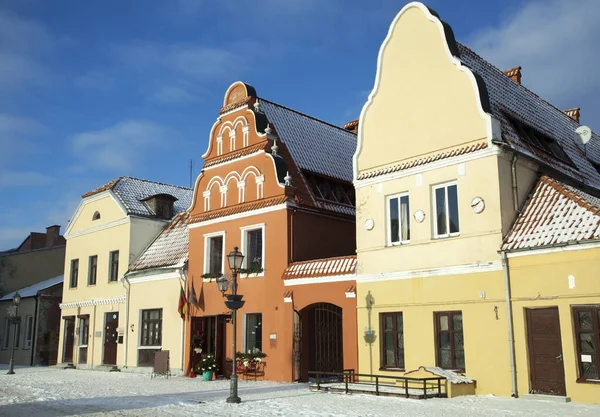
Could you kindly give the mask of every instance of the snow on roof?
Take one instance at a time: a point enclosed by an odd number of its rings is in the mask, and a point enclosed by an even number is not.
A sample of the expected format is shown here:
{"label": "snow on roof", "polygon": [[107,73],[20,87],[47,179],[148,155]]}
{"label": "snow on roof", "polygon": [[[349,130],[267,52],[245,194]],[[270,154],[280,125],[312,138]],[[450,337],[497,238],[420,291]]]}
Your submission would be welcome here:
{"label": "snow on roof", "polygon": [[174,215],[189,208],[193,198],[193,190],[189,188],[145,180],[137,178],[124,176],[116,179],[83,195],[83,198],[88,197],[106,190],[112,190],[123,204],[129,214],[145,216],[152,216],[153,214],[147,205],[144,200],[150,197],[161,194],[165,194],[173,196],[176,200],[174,203]]}
{"label": "snow on roof", "polygon": [[21,297],[21,298],[32,297],[36,296],[39,291],[49,288],[58,284],[62,283],[64,279],[64,275],[60,275],[35,284],[28,287],[23,288],[11,293],[4,296],[0,299],[0,301],[11,301],[17,291]]}
{"label": "snow on roof", "polygon": [[532,249],[537,247],[555,244],[563,244],[600,238],[600,199],[575,188],[560,182],[547,176],[542,176],[529,199],[503,243],[502,250]]}
{"label": "snow on roof", "polygon": [[307,261],[291,263],[284,272],[282,278],[287,279],[307,278],[316,277],[347,275],[354,274],[355,272],[357,260],[356,255],[352,256],[346,256],[329,258]]}
{"label": "snow on roof", "polygon": [[183,211],[174,217],[170,224],[166,227],[148,247],[136,261],[129,272],[136,272],[147,269],[154,268],[181,265],[188,260],[189,232],[187,227],[189,215],[189,211]]}
{"label": "snow on roof", "polygon": [[357,139],[355,134],[347,130],[261,98],[260,99],[261,109],[275,128],[278,135],[288,148],[293,158],[301,169],[309,171],[326,176],[352,182],[353,178],[352,159],[356,149]]}
{"label": "snow on roof", "polygon": [[[460,53],[460,60],[475,73],[482,77],[487,88],[492,115],[501,122],[502,136],[512,148],[536,160],[545,164],[578,181],[600,190],[600,174],[594,167],[590,161],[600,162],[600,136],[592,131],[592,138],[587,145],[586,154],[580,150],[574,139],[578,135],[574,132],[580,125],[577,121],[535,94],[523,85],[515,82],[501,70],[495,67],[465,46],[457,42],[458,49]],[[527,142],[515,128],[509,119],[509,116],[556,140],[576,166],[572,167],[528,145]]]}
{"label": "snow on roof", "polygon": [[454,371],[445,369],[438,367],[425,366],[420,368],[422,368],[429,372],[442,377],[446,378],[447,381],[454,384],[467,383],[471,383],[475,382],[471,379]]}

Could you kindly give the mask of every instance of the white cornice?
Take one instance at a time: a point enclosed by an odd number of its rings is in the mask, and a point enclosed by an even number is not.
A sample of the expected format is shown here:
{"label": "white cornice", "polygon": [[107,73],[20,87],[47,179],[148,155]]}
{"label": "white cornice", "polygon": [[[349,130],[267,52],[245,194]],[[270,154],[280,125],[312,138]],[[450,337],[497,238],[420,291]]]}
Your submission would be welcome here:
{"label": "white cornice", "polygon": [[514,252],[506,251],[507,257],[512,258],[526,256],[541,255],[574,251],[589,249],[596,249],[600,248],[600,242],[595,241],[594,243],[590,243],[580,242],[576,244],[572,244],[563,246],[547,248],[537,249],[531,249],[519,250]]}
{"label": "white cornice", "polygon": [[296,278],[284,280],[284,286],[292,286],[310,284],[315,284],[328,283],[348,281],[356,281],[356,274],[347,274],[345,275],[339,275],[319,277],[301,278]]}
{"label": "white cornice", "polygon": [[153,269],[135,274],[133,273],[126,275],[127,279],[130,284],[136,284],[162,280],[175,279],[179,279],[181,275],[178,267],[182,267],[183,265],[178,266],[176,265],[167,268],[161,269]]}
{"label": "white cornice", "polygon": [[231,159],[218,163],[215,164],[205,168],[203,168],[203,171],[207,171],[218,167],[221,167],[230,163],[236,162],[253,157],[261,153],[267,153],[262,149],[261,149],[252,153],[236,158]]}
{"label": "white cornice", "polygon": [[456,275],[502,271],[502,265],[500,260],[494,261],[484,262],[469,264],[435,268],[416,270],[401,271],[377,273],[373,274],[360,274],[356,276],[357,283],[388,281],[401,280],[416,278],[437,277],[437,276]]}
{"label": "white cornice", "polygon": [[84,307],[97,305],[101,305],[116,304],[125,303],[126,297],[124,296],[117,296],[119,297],[105,298],[99,298],[87,300],[78,301],[63,303],[59,303],[60,309],[67,309],[79,307]]}
{"label": "white cornice", "polygon": [[72,238],[96,232],[125,224],[130,223],[131,219],[128,217],[126,217],[121,219],[94,227],[86,229],[70,234],[65,234],[64,237],[68,240]]}
{"label": "white cornice", "polygon": [[188,225],[188,229],[191,229],[209,225],[247,217],[264,214],[288,208],[288,203],[284,203],[268,207],[244,212],[226,216],[202,222],[194,223]]}
{"label": "white cornice", "polygon": [[388,181],[390,181],[409,176],[459,164],[491,156],[500,155],[502,151],[498,147],[493,147],[467,154],[443,159],[408,169],[377,176],[376,177],[360,180],[354,180],[355,188],[359,188]]}

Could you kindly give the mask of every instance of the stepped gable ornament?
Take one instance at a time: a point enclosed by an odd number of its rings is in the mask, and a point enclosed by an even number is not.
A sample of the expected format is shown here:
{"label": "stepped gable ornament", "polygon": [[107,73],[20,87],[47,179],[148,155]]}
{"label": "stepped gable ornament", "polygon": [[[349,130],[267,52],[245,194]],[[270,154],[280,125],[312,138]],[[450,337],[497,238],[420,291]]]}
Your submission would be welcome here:
{"label": "stepped gable ornament", "polygon": [[285,185],[288,186],[292,186],[291,179],[292,181],[292,178],[288,170],[287,173],[285,177],[284,176]]}
{"label": "stepped gable ornament", "polygon": [[260,102],[257,100],[254,104],[254,109],[256,113],[263,113],[260,105]]}

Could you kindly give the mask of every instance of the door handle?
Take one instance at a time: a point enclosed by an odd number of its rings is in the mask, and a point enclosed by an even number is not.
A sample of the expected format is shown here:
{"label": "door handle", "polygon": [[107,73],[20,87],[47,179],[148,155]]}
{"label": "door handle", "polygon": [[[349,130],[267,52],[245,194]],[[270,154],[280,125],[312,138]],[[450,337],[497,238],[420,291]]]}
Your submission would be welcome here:
{"label": "door handle", "polygon": [[555,358],[562,361],[562,354],[562,353],[560,354]]}

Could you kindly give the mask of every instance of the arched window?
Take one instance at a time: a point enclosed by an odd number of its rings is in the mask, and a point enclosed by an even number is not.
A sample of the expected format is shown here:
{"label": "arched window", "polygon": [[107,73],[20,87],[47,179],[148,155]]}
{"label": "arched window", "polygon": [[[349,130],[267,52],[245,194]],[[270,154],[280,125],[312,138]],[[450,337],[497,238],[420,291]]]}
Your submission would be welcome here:
{"label": "arched window", "polygon": [[94,221],[100,219],[101,217],[100,213],[97,211],[93,214],[93,218],[92,220]]}

